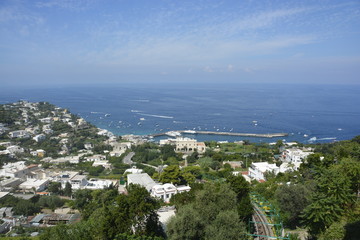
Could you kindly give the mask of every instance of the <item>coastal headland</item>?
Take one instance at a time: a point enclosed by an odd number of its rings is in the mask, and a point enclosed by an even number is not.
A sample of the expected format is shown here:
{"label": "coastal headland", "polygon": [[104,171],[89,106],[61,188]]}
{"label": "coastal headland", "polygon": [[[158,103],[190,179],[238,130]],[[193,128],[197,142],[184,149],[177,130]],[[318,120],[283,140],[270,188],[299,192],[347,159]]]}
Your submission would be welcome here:
{"label": "coastal headland", "polygon": [[255,133],[246,133],[228,132],[208,131],[202,131],[182,130],[178,130],[180,131],[175,131],[165,132],[147,135],[147,137],[156,137],[163,136],[165,135],[174,137],[179,136],[182,134],[194,134],[215,135],[234,136],[253,137],[266,138],[283,137],[288,136],[288,133],[267,133],[263,134]]}

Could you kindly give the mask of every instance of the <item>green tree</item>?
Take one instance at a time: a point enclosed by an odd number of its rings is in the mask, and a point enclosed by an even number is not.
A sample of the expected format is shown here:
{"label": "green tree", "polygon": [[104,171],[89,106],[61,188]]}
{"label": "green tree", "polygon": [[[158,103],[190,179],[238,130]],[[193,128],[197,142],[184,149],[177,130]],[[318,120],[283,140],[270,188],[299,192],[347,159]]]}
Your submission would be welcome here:
{"label": "green tree", "polygon": [[72,193],[72,187],[70,183],[68,182],[67,181],[64,189],[64,195],[70,197],[71,197]]}
{"label": "green tree", "polygon": [[198,161],[199,164],[202,169],[211,167],[213,160],[211,157],[202,157],[204,158],[200,158]]}
{"label": "green tree", "polygon": [[172,145],[167,144],[163,146],[160,149],[162,156],[163,159],[166,160],[171,157],[175,157],[175,159],[177,155],[176,154],[174,150],[174,146]]}
{"label": "green tree", "polygon": [[50,208],[51,210],[55,210],[55,209],[64,205],[64,200],[61,199],[57,196],[43,196],[41,197],[40,197],[37,203],[38,206],[42,208]]}
{"label": "green tree", "polygon": [[236,204],[237,200],[235,192],[230,189],[229,185],[225,183],[219,184],[205,184],[203,189],[195,192],[195,197],[191,196],[191,191],[188,195],[184,195],[179,199],[175,199],[175,201],[180,200],[178,206],[178,212],[176,216],[171,219],[167,226],[167,231],[169,239],[236,239],[244,239],[242,234],[246,231],[241,222],[237,211]]}
{"label": "green tree", "polygon": [[235,240],[246,239],[245,233],[246,231],[245,224],[239,220],[239,217],[236,210],[228,210],[219,213],[214,221],[210,224],[206,225],[205,230],[204,239],[211,240],[227,240],[231,239]]}
{"label": "green tree", "polygon": [[181,240],[185,239],[192,240],[196,240],[203,239],[204,233],[204,227],[205,229],[204,223],[200,216],[198,212],[194,211],[192,205],[188,205],[179,209],[178,213],[177,213],[176,217],[171,218],[167,226],[167,233],[169,240]]}
{"label": "green tree", "polygon": [[343,212],[338,203],[333,199],[326,196],[327,195],[319,194],[314,196],[313,202],[304,209],[304,213],[302,216],[304,224],[310,229],[310,234],[317,235],[324,231],[325,229],[335,222],[339,220]]}
{"label": "green tree", "polygon": [[14,208],[14,214],[17,215],[23,215],[28,216],[33,215],[36,213],[40,212],[40,207],[36,204],[28,200],[26,200],[20,199],[16,204]]}
{"label": "green tree", "polygon": [[197,151],[194,151],[191,155],[186,158],[187,162],[190,163],[195,163],[199,157],[199,155]]}
{"label": "green tree", "polygon": [[181,172],[179,166],[175,165],[173,165],[171,166],[166,167],[159,177],[159,181],[163,183],[184,184],[184,180],[181,174]]}
{"label": "green tree", "polygon": [[311,191],[304,186],[299,184],[295,185],[283,185],[278,188],[275,192],[275,199],[280,210],[282,218],[284,219],[284,223],[292,228],[300,225],[300,220],[301,220],[300,216],[305,207],[310,203],[310,197]]}
{"label": "green tree", "polygon": [[85,221],[81,221],[81,222],[75,224],[69,225],[61,224],[54,227],[46,228],[45,230],[39,237],[40,240],[75,240],[73,239],[80,240],[93,240],[97,239],[92,233],[96,226],[92,226]]}
{"label": "green tree", "polygon": [[48,187],[48,191],[55,194],[61,194],[62,190],[61,192],[61,183],[57,182],[51,182]]}
{"label": "green tree", "polygon": [[319,240],[340,240],[344,239],[345,235],[345,233],[344,222],[335,222],[326,229],[324,233],[320,235]]}
{"label": "green tree", "polygon": [[86,205],[90,203],[93,198],[91,193],[92,191],[88,189],[80,189],[82,190],[78,190],[74,193],[74,197],[75,199],[74,204],[73,204],[75,208],[80,210],[81,211],[85,209]]}
{"label": "green tree", "polygon": [[250,199],[250,185],[245,179],[243,176],[239,176],[229,175],[228,174],[227,181],[230,185],[231,189],[236,193],[237,203],[237,208],[240,219],[246,222],[251,218],[253,211],[253,210]]}
{"label": "green tree", "polygon": [[160,206],[159,202],[155,199],[151,197],[148,191],[143,187],[136,185],[131,184],[128,188],[128,196],[129,216],[131,224],[133,230],[136,235],[161,236],[163,235],[163,233],[156,211]]}

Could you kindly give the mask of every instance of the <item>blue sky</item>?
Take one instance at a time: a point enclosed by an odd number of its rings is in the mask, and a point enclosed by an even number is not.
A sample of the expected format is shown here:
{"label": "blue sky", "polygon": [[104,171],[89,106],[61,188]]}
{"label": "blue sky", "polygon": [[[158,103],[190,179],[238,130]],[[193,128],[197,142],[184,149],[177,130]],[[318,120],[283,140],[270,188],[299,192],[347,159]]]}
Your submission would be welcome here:
{"label": "blue sky", "polygon": [[360,84],[360,1],[332,0],[307,1],[293,0],[229,0],[225,1],[215,0],[33,0],[26,1],[15,0],[0,0],[0,82],[3,86],[24,84],[31,85],[42,84],[144,82],[208,82],[311,83]]}

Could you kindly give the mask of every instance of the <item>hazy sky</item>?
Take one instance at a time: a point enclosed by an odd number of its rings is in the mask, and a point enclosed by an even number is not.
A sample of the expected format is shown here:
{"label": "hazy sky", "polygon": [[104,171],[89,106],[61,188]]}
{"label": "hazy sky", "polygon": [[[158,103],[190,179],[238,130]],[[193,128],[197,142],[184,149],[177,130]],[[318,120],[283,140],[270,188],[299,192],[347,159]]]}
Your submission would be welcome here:
{"label": "hazy sky", "polygon": [[154,81],[186,81],[190,84],[194,82],[267,82],[352,83],[360,83],[360,1],[334,0],[303,1],[299,0],[223,0],[83,0],[0,0],[0,86],[22,84],[107,82]]}

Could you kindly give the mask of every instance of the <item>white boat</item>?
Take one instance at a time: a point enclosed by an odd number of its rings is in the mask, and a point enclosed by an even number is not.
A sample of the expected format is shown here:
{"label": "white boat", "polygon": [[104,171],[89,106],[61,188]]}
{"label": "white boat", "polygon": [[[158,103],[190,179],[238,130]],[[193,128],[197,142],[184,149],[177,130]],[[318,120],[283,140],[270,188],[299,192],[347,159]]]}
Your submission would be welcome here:
{"label": "white boat", "polygon": [[172,137],[182,136],[181,135],[181,133],[176,131],[170,131],[165,134]]}
{"label": "white boat", "polygon": [[191,134],[195,134],[196,132],[197,131],[190,130],[187,130],[183,131],[184,133]]}
{"label": "white boat", "polygon": [[145,118],[140,118],[140,121],[145,121]]}

